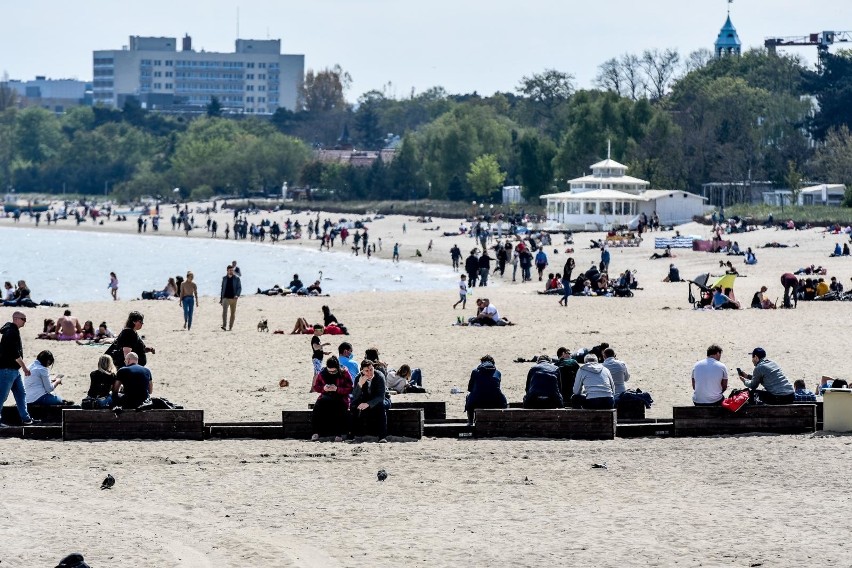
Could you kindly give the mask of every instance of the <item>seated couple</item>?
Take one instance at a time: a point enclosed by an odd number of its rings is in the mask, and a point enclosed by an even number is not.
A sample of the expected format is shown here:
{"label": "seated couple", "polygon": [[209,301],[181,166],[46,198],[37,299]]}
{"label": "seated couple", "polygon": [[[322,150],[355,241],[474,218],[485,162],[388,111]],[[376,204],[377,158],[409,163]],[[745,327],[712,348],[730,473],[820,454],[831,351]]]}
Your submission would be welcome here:
{"label": "seated couple", "polygon": [[468,319],[468,325],[487,326],[498,326],[515,325],[506,318],[500,316],[496,307],[492,304],[488,298],[476,299],[477,311],[477,315]]}
{"label": "seated couple", "polygon": [[153,391],[153,385],[152,376],[149,369],[139,364],[139,357],[136,353],[131,351],[124,358],[125,366],[116,371],[115,364],[109,355],[101,355],[98,362],[98,369],[90,373],[90,385],[86,398],[83,402],[83,408],[112,408],[135,409],[151,403],[151,395]]}
{"label": "seated couple", "polygon": [[353,382],[348,370],[342,366],[336,356],[332,356],[327,359],[325,367],[316,375],[311,391],[320,393],[314,405],[312,416],[312,441],[318,441],[321,437],[334,436],[335,442],[341,442],[350,432],[357,436],[370,435],[377,436],[381,442],[387,439],[387,411],[390,406],[390,401],[386,396],[386,385],[384,375],[375,369],[372,361],[366,360],[361,362],[360,371]]}
{"label": "seated couple", "polygon": [[842,250],[840,243],[836,243],[833,251],[830,255],[830,257],[846,256],[850,256],[850,248],[848,243],[843,243]]}

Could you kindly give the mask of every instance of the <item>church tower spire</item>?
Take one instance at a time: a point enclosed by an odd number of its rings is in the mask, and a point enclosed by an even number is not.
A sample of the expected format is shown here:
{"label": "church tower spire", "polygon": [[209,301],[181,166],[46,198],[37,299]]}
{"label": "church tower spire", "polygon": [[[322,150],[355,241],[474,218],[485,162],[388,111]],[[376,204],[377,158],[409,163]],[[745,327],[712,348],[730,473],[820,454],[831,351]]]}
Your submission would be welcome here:
{"label": "church tower spire", "polygon": [[728,12],[726,21],[720,31],[715,44],[715,57],[720,58],[726,56],[740,56],[742,46],[736,30],[731,21],[730,14],[730,8],[733,0],[728,0]]}

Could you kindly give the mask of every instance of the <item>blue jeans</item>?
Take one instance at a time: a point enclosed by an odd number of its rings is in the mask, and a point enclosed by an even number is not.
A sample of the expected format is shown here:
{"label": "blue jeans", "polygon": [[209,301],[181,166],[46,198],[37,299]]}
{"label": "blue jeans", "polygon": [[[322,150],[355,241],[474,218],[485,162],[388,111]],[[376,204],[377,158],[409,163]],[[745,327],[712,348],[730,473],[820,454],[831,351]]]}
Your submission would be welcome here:
{"label": "blue jeans", "polygon": [[62,405],[64,401],[62,398],[52,393],[46,393],[40,397],[32,404],[36,405],[49,406]]}
{"label": "blue jeans", "polygon": [[31,421],[31,418],[27,411],[25,387],[19,369],[0,369],[0,407],[4,404],[11,390],[14,397],[22,422],[26,423]]}
{"label": "blue jeans", "polygon": [[194,296],[186,296],[181,299],[184,315],[184,319],[185,325],[187,329],[191,329],[193,315],[195,303]]}
{"label": "blue jeans", "polygon": [[108,395],[105,397],[95,399],[94,404],[96,408],[112,408],[112,395]]}

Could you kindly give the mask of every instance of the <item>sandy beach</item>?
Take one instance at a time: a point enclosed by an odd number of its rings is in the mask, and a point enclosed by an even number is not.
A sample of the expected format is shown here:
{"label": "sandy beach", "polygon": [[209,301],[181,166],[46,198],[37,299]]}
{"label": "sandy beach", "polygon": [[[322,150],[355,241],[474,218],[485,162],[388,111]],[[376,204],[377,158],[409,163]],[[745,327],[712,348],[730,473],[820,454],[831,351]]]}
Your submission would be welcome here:
{"label": "sandy beach", "polygon": [[[805,436],[754,436],[701,439],[621,439],[605,442],[441,440],[385,444],[316,444],[288,441],[122,442],[69,443],[0,439],[0,488],[4,513],[0,518],[1,566],[49,566],[70,551],[81,551],[92,566],[385,566],[420,563],[439,566],[546,565],[756,566],[847,565],[849,557],[830,529],[844,524],[847,496],[812,492],[844,479],[850,438],[820,434]],[[612,249],[611,274],[634,268],[641,288],[633,298],[572,297],[564,309],[556,296],[538,295],[544,284],[512,282],[510,269],[471,297],[487,296],[516,326],[499,328],[457,327],[453,322],[476,311],[472,300],[465,311],[453,310],[457,290],[336,294],[330,281],[327,298],[242,297],[233,332],[222,332],[218,290],[203,290],[192,331],[184,331],[177,301],[135,301],[148,283],[122,282],[121,300],[74,303],[70,308],[80,320],[107,321],[116,333],[132,309],[145,314],[144,336],[157,353],[149,358],[157,395],[204,412],[206,421],[266,421],[280,419],[281,409],[302,409],[317,396],[308,393],[311,371],[309,337],[256,332],[258,319],[268,318],[270,328],[289,332],[298,316],[316,322],[325,303],[348,328],[357,355],[374,346],[391,368],[406,363],[422,369],[427,395],[400,395],[397,400],[447,400],[449,417],[462,417],[465,396],[449,394],[453,387],[465,388],[471,369],[486,352],[495,358],[508,400],[521,400],[528,366],[513,359],[608,342],[631,370],[630,386],[651,392],[655,401],[649,417],[669,417],[672,406],[691,404],[690,369],[711,343],[719,343],[735,388],[734,368],[750,369],[749,351],[761,345],[791,379],[805,378],[810,389],[823,373],[848,378],[851,361],[843,340],[852,330],[849,302],[805,302],[795,310],[694,311],[687,300],[687,283],[662,283],[672,261],[686,279],[702,273],[723,274],[718,261],[730,259],[745,277],[736,279],[736,297],[746,306],[762,284],[772,299],[783,296],[779,275],[810,264],[824,265],[849,290],[852,257],[828,258],[839,237],[817,230],[795,231],[762,230],[733,236],[742,249],[753,247],[760,262],[747,267],[741,258],[677,249],[675,259],[650,260],[654,236],[673,236],[672,232],[650,233],[639,248]],[[476,244],[468,237],[440,237],[443,231],[458,228],[458,220],[436,219],[430,225],[396,215],[369,223],[371,242],[383,238],[374,262],[388,261],[395,241],[404,261],[450,266],[449,248],[457,243],[465,256]],[[29,321],[22,333],[28,363],[44,348],[57,356],[53,371],[67,376],[58,394],[80,401],[103,348],[34,339],[44,318],[60,316],[61,308],[27,309]],[[601,257],[588,241],[604,235],[581,232],[572,244],[578,272]],[[95,226],[59,222],[58,229],[136,233],[133,221]],[[553,272],[560,272],[568,255],[559,236],[547,250]],[[682,234],[709,238],[709,227],[693,224],[677,227]],[[329,263],[345,263],[350,252],[337,247],[327,254]],[[119,480],[112,491],[97,491],[107,471]],[[284,247],[319,247],[319,240],[283,243]],[[27,279],[26,266],[4,268],[16,278]],[[160,234],[184,238],[164,221]],[[249,217],[284,221],[286,212]],[[375,475],[383,467],[391,477],[377,485]],[[13,309],[0,307],[0,320],[9,321]],[[609,470],[591,470],[591,463],[607,461]],[[775,240],[791,248],[758,248]],[[219,213],[220,235],[231,214]],[[304,224],[317,215],[291,215]],[[28,280],[35,297],[47,294]],[[190,263],[173,269],[176,275],[194,267]],[[80,270],[104,270],[94,263]],[[189,238],[207,238],[201,229]],[[343,339],[330,336],[333,349]]]}

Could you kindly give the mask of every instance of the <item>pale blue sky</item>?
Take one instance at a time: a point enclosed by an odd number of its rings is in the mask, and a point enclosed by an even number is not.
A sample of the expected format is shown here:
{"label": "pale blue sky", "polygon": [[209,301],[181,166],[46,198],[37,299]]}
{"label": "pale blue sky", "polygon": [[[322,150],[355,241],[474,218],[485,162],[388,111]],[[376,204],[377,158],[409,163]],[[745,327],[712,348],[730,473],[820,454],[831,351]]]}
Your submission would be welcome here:
{"label": "pale blue sky", "polygon": [[[360,93],[392,83],[390,94],[402,97],[440,84],[451,93],[512,91],[522,77],[549,67],[573,73],[581,87],[590,86],[601,62],[625,52],[639,52],[647,48],[677,47],[683,54],[712,45],[726,17],[727,0],[301,0],[204,0],[142,0],[134,3],[117,0],[28,0],[4,3],[0,31],[0,70],[14,79],[31,79],[36,75],[90,79],[93,49],[121,49],[131,35],[180,37],[189,32],[196,50],[233,51],[239,6],[241,38],[281,38],[284,52],[306,54],[306,68],[318,69],[339,63],[355,79],[347,98],[354,101]],[[848,0],[734,0],[731,17],[745,46],[761,46],[765,36],[803,35],[824,30],[852,30],[852,2]],[[790,50],[813,60],[816,49],[803,47]]]}

